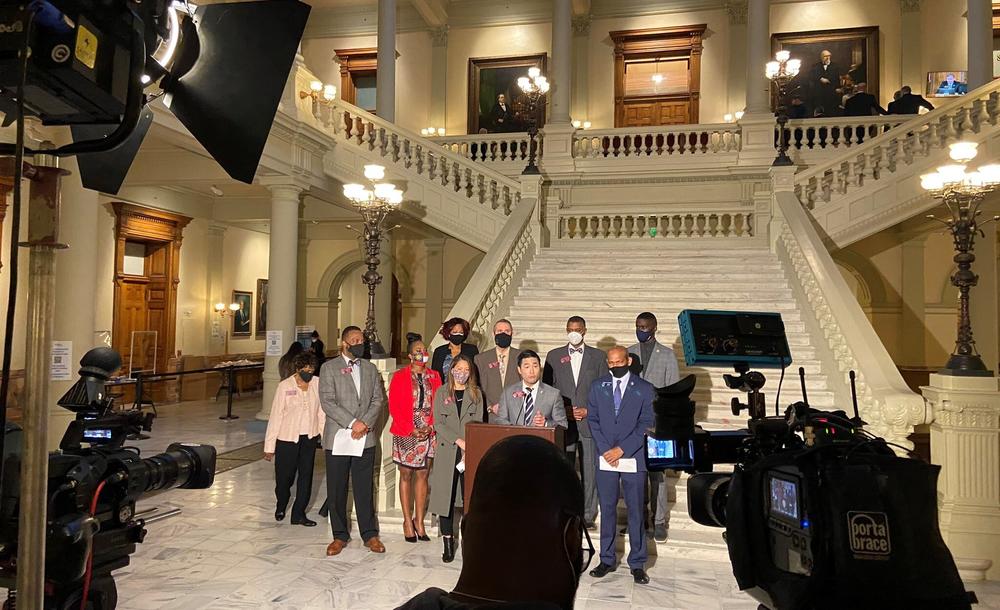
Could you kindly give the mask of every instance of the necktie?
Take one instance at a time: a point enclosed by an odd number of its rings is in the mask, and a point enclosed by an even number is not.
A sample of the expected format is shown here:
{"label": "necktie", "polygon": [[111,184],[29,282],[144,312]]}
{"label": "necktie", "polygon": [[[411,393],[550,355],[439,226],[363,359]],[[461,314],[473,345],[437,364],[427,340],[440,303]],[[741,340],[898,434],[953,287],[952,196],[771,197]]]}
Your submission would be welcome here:
{"label": "necktie", "polygon": [[531,420],[533,413],[533,405],[532,388],[525,388],[524,417],[524,425],[531,425]]}
{"label": "necktie", "polygon": [[614,393],[614,408],[616,417],[618,416],[620,409],[623,396],[621,388],[621,379],[616,380],[616,385]]}
{"label": "necktie", "polygon": [[506,354],[498,354],[498,366],[501,379],[501,384],[505,378],[507,366],[506,359]]}
{"label": "necktie", "polygon": [[583,352],[583,348],[575,348],[569,347],[569,352],[571,355],[575,353],[580,354],[584,353]]}
{"label": "necktie", "polygon": [[358,366],[358,360],[356,359],[354,360],[350,360],[349,362],[349,366],[353,368]]}

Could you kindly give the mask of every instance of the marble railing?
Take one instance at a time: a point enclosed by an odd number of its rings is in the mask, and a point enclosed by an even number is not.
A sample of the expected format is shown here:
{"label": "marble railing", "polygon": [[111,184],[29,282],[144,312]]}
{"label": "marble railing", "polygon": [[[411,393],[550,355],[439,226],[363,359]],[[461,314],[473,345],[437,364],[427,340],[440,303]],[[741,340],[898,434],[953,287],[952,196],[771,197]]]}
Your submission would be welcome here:
{"label": "marble railing", "polygon": [[[490,134],[432,137],[428,139],[433,142],[458,155],[474,161],[498,163],[509,162],[517,163],[519,168],[523,168],[529,154],[529,139],[526,133],[505,133],[503,134]],[[542,153],[542,138],[540,134],[536,139],[536,155],[540,157]]]}
{"label": "marble railing", "polygon": [[578,130],[573,137],[573,154],[576,159],[658,158],[712,155],[723,153],[737,153],[741,145],[741,131],[738,124],[700,124],[657,127],[643,127],[610,129]]}
{"label": "marble railing", "polygon": [[755,237],[754,213],[746,208],[722,211],[676,211],[651,213],[596,214],[567,211],[558,213],[558,238],[563,240],[626,239],[677,239],[710,238],[745,239]]}
{"label": "marble railing", "polygon": [[[785,130],[790,150],[841,149],[860,144],[866,139],[875,137],[902,123],[912,119],[914,115],[890,115],[886,116],[840,117],[789,120]],[[776,125],[775,130],[775,143],[777,146],[778,130]]]}
{"label": "marble railing", "polygon": [[776,215],[774,248],[792,276],[791,284],[803,308],[803,319],[811,309],[814,318],[806,321],[813,336],[826,339],[826,349],[816,351],[823,370],[830,379],[842,382],[835,384],[840,409],[850,412],[848,371],[856,371],[859,411],[871,432],[903,447],[912,448],[912,444],[907,438],[915,425],[926,423],[926,415],[922,398],[909,389],[864,312],[840,273],[824,242],[806,211],[792,192],[775,192]]}
{"label": "marble railing", "polygon": [[[819,226],[836,245],[841,247],[924,211],[926,206],[913,204],[919,199],[930,202],[919,186],[919,174],[937,165],[948,163],[948,145],[960,139],[983,142],[1000,138],[1000,81],[994,81],[959,98],[948,101],[929,113],[916,116],[881,134],[850,146],[830,159],[797,173],[794,178],[794,191],[803,205],[811,211]],[[991,160],[993,146],[980,146],[980,162]]]}

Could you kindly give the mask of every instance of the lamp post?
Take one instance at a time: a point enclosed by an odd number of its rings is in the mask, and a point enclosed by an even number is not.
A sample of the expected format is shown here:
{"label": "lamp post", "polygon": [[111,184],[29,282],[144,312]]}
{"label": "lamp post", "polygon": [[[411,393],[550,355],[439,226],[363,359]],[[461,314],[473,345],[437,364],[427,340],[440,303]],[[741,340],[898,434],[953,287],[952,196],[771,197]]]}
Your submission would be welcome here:
{"label": "lamp post", "polygon": [[[237,303],[231,303],[227,306],[224,302],[218,302],[214,304],[214,311],[224,320],[233,316],[240,309],[240,305]],[[228,347],[229,329],[228,327],[224,329],[224,349],[225,355],[229,355]]]}
{"label": "lamp post", "polygon": [[777,111],[777,118],[779,138],[778,147],[778,154],[772,164],[774,166],[788,166],[795,164],[786,152],[788,147],[785,126],[788,122],[787,109],[785,103],[788,85],[799,73],[801,66],[801,59],[791,59],[789,50],[782,50],[775,53],[775,60],[767,63],[765,67],[765,74],[778,88]]}
{"label": "lamp post", "polygon": [[383,166],[373,164],[364,166],[364,176],[370,182],[368,186],[360,184],[344,184],[343,189],[344,196],[350,200],[362,217],[364,225],[360,231],[349,225],[347,226],[360,234],[363,240],[367,270],[362,276],[362,281],[368,288],[368,309],[364,335],[369,344],[373,357],[383,357],[387,354],[380,342],[376,325],[375,312],[375,292],[383,277],[378,272],[381,239],[396,226],[386,228],[386,221],[390,213],[399,209],[403,199],[403,191],[397,188],[395,184],[384,181],[385,170]]}
{"label": "lamp post", "polygon": [[980,206],[984,196],[1000,186],[1000,164],[981,165],[976,171],[966,172],[966,166],[977,154],[977,143],[958,142],[950,145],[950,156],[955,163],[939,167],[936,172],[921,176],[921,186],[935,198],[941,200],[947,208],[950,216],[942,219],[930,214],[928,217],[944,224],[952,235],[956,253],[953,259],[958,269],[951,277],[951,283],[959,289],[959,305],[956,342],[954,350],[944,368],[938,371],[942,374],[968,376],[992,376],[975,348],[969,308],[969,292],[978,282],[978,276],[970,269],[976,257],[973,252],[976,233],[982,234],[983,225],[999,220],[997,216],[982,223],[978,219],[981,214]]}
{"label": "lamp post", "polygon": [[538,67],[530,67],[527,76],[523,76],[518,79],[518,85],[528,99],[528,119],[529,153],[528,164],[523,171],[523,175],[536,175],[540,173],[539,169],[536,164],[536,137],[538,133],[536,111],[540,98],[546,94],[550,87],[549,83]]}

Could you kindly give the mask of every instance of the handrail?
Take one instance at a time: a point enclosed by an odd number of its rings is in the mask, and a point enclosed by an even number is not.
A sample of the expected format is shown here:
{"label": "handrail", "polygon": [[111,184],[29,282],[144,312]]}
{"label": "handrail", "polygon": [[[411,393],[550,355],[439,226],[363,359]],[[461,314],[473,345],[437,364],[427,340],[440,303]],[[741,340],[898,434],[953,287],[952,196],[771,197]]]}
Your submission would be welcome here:
{"label": "handrail", "polygon": [[914,426],[927,422],[923,399],[909,389],[880,339],[844,280],[820,235],[813,225],[810,217],[793,192],[781,191],[774,194],[776,204],[783,218],[777,241],[778,250],[783,250],[798,281],[793,283],[803,294],[815,315],[819,331],[814,335],[825,336],[832,356],[823,364],[840,368],[845,383],[847,370],[856,370],[860,414],[874,433],[904,447],[911,448],[912,444],[907,438]]}
{"label": "handrail", "polygon": [[[473,332],[482,340],[492,336],[492,326],[496,315],[502,312],[513,295],[533,256],[535,248],[530,223],[537,201],[532,199],[523,199],[511,213],[503,228],[479,265],[474,275],[454,304],[447,318],[459,317],[469,321]],[[432,347],[443,344],[444,340],[438,334],[432,343]]]}

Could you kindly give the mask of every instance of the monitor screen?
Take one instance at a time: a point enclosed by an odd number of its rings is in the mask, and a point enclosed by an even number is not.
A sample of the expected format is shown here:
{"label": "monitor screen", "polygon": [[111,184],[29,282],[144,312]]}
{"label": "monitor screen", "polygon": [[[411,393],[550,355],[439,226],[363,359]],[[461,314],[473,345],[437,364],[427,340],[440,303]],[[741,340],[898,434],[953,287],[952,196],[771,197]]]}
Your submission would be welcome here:
{"label": "monitor screen", "polygon": [[664,440],[647,437],[647,454],[649,458],[660,459],[673,459],[676,455],[676,440]]}
{"label": "monitor screen", "polygon": [[112,437],[112,431],[109,429],[86,429],[83,434],[83,438],[88,441],[95,441],[110,440]]}
{"label": "monitor screen", "polygon": [[799,516],[798,483],[790,480],[776,477],[770,477],[770,511],[773,516],[786,518],[798,522]]}

